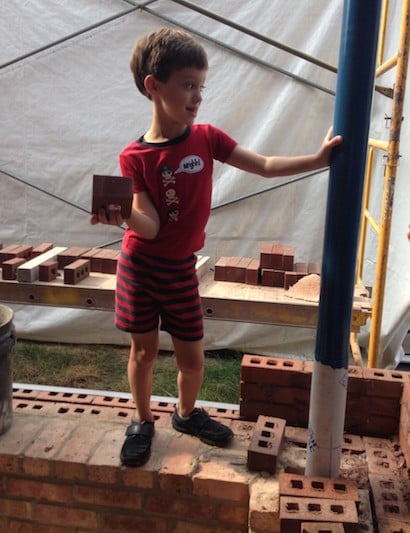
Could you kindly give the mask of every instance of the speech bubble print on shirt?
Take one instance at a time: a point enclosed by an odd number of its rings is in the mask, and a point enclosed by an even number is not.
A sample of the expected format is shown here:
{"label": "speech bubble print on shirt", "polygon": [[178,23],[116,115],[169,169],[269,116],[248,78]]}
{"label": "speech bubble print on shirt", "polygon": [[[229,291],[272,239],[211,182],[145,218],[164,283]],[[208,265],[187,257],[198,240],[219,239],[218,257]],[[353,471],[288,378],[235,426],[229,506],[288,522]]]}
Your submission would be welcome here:
{"label": "speech bubble print on shirt", "polygon": [[204,163],[201,157],[194,155],[190,155],[183,158],[180,163],[178,168],[174,173],[177,174],[182,172],[192,174],[200,172],[204,167]]}

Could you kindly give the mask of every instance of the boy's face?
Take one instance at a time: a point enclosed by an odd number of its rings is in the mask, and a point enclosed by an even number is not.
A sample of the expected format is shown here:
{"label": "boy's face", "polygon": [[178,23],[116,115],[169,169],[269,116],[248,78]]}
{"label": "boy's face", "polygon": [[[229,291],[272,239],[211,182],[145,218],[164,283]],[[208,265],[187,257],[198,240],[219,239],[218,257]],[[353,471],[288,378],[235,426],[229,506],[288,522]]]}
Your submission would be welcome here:
{"label": "boy's face", "polygon": [[170,120],[182,125],[190,125],[195,122],[199,107],[202,101],[202,91],[204,87],[207,71],[191,67],[174,71],[166,82],[162,82],[156,81],[156,89],[152,97],[157,112],[162,119]]}

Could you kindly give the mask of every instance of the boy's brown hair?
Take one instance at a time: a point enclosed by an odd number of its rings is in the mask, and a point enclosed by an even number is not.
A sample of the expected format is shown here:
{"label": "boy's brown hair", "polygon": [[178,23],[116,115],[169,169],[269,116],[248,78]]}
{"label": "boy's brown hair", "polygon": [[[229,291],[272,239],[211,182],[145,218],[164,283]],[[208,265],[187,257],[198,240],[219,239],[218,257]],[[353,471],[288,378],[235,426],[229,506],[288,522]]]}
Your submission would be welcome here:
{"label": "boy's brown hair", "polygon": [[203,70],[208,68],[207,56],[203,47],[198,43],[187,33],[181,30],[166,28],[161,28],[150,33],[137,40],[133,49],[130,62],[130,67],[134,77],[135,82],[140,92],[145,96],[151,99],[145,88],[144,83],[145,77],[150,74],[154,76],[159,82],[166,82],[173,71],[189,67],[193,67]]}

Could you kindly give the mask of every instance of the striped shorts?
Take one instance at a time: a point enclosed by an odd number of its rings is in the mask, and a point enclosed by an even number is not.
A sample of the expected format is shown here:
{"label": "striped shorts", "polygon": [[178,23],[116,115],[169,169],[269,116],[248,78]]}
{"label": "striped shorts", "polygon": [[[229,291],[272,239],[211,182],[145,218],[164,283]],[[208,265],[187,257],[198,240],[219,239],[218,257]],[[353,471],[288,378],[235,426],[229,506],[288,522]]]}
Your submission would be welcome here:
{"label": "striped shorts", "polygon": [[176,338],[186,341],[197,341],[203,338],[203,317],[201,301],[199,294],[195,255],[183,260],[166,259],[134,254],[130,255],[123,250],[118,260],[115,300],[115,326],[121,330],[133,333],[145,333],[160,328]]}

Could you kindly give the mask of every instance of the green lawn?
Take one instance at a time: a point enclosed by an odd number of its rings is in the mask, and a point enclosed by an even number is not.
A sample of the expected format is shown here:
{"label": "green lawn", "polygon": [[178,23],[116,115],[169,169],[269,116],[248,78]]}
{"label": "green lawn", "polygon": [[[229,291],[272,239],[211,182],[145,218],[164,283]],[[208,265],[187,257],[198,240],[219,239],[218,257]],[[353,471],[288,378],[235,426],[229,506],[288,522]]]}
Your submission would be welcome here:
{"label": "green lawn", "polygon": [[[123,392],[129,392],[126,370],[128,357],[128,348],[104,345],[78,345],[37,343],[18,340],[13,352],[13,381],[21,383]],[[229,350],[206,352],[205,375],[203,385],[199,399],[207,401],[238,404],[240,391],[240,367],[243,353]],[[172,353],[161,353],[154,366],[153,396],[177,397],[176,379],[177,369],[175,358]]]}

